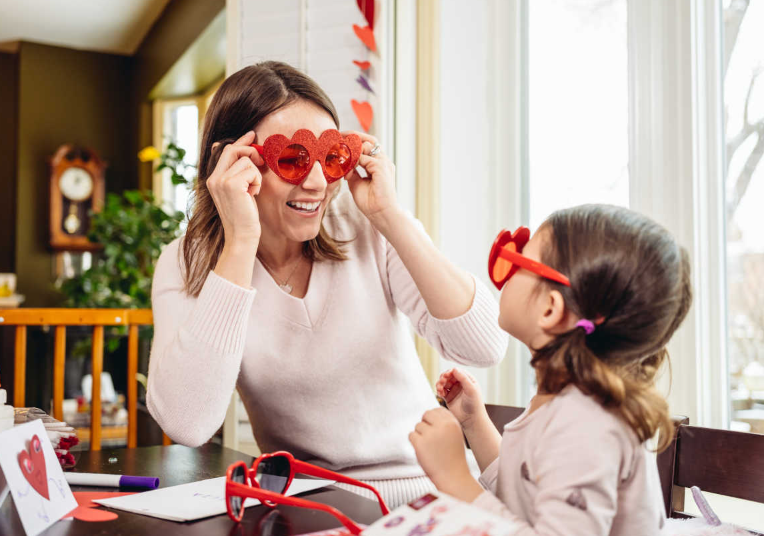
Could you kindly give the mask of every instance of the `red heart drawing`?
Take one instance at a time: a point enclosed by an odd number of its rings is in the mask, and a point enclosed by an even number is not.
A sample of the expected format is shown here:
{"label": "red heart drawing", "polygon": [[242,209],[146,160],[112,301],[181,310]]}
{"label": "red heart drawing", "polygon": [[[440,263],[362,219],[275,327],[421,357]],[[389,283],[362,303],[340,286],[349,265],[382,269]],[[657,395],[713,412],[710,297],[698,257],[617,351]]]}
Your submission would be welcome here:
{"label": "red heart drawing", "polygon": [[364,131],[368,132],[370,128],[373,118],[373,109],[370,103],[366,102],[359,102],[353,99],[351,103],[353,110],[357,117]]}
{"label": "red heart drawing", "polygon": [[40,440],[36,434],[31,439],[29,446],[29,450],[22,451],[18,456],[18,460],[23,476],[40,495],[49,500],[48,484],[46,463]]}
{"label": "red heart drawing", "polygon": [[375,4],[374,0],[357,0],[357,4],[359,8],[367,22],[370,28],[373,30],[374,24]]}
{"label": "red heart drawing", "polygon": [[355,33],[362,42],[372,51],[376,51],[376,44],[374,36],[372,29],[368,26],[362,28],[354,24],[353,27]]}
{"label": "red heart drawing", "polygon": [[353,63],[357,66],[362,70],[368,70],[372,64],[368,61],[361,61],[353,60]]}

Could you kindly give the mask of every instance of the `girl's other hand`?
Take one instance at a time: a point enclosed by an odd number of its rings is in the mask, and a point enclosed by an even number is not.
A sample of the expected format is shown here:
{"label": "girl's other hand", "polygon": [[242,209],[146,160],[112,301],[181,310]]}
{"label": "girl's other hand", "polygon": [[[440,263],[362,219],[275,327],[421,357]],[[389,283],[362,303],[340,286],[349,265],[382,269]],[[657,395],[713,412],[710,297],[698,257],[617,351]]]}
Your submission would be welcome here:
{"label": "girl's other hand", "polygon": [[441,374],[436,384],[436,391],[438,395],[445,399],[449,410],[456,418],[462,428],[467,427],[474,417],[485,411],[485,405],[477,381],[470,374],[457,368],[454,368]]}
{"label": "girl's other hand", "polygon": [[442,407],[426,411],[421,421],[409,435],[409,439],[415,450],[418,461],[427,475],[439,490],[467,502],[474,500],[483,490],[470,473],[466,458],[463,434],[459,424],[451,413]]}

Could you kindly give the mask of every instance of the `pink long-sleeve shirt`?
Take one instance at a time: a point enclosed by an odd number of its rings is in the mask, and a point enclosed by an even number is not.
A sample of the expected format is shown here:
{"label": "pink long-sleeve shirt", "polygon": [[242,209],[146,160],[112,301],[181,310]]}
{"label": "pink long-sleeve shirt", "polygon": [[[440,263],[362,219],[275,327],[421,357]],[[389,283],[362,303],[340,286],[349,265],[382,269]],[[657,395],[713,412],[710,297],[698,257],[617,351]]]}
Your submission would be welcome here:
{"label": "pink long-sleeve shirt", "polygon": [[486,490],[472,504],[503,516],[522,526],[516,534],[520,536],[557,535],[576,536],[655,536],[666,521],[655,457],[620,418],[570,384],[554,398],[532,413],[525,413],[504,427],[499,457],[486,468],[480,479]]}
{"label": "pink long-sleeve shirt", "polygon": [[[497,325],[498,305],[484,285],[476,280],[473,304],[461,317],[443,320],[433,317],[395,249],[370,224],[356,206],[347,191],[332,201],[323,222],[334,239],[353,240],[346,245],[347,262],[314,262],[306,296],[301,300],[283,292],[258,260],[255,266],[250,289],[242,288],[210,272],[197,299],[184,293],[178,239],[164,250],[156,266],[152,295],[155,330],[148,379],[147,405],[152,415],[173,440],[193,447],[207,441],[222,424],[234,389],[238,389],[249,416],[261,451],[285,449],[299,457],[363,479],[403,478],[423,475],[407,437],[427,409],[437,405],[419,360],[410,331],[410,324],[445,358],[469,366],[491,366],[504,356],[508,339]],[[416,232],[425,233],[418,221]]]}

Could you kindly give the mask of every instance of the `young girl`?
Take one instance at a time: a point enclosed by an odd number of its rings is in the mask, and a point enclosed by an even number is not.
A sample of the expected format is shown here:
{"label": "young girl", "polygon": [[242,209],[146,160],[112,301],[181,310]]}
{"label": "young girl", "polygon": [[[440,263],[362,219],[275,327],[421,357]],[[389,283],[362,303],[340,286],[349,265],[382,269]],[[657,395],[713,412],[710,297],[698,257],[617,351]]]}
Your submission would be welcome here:
{"label": "young girl", "polygon": [[[659,432],[659,450],[666,447],[674,433],[665,401],[652,386],[657,371],[667,358],[666,345],[685,316],[691,303],[690,269],[686,251],[661,226],[630,210],[610,206],[586,205],[554,213],[530,240],[528,228],[499,234],[488,261],[491,279],[501,290],[499,325],[530,348],[539,390],[522,416],[505,426],[501,437],[487,415],[476,381],[458,368],[442,374],[435,388],[449,406],[428,411],[409,437],[422,467],[440,491],[513,520],[521,535],[657,535],[665,520],[656,462],[645,443]],[[463,432],[482,470],[479,483],[470,474],[463,452]]]}

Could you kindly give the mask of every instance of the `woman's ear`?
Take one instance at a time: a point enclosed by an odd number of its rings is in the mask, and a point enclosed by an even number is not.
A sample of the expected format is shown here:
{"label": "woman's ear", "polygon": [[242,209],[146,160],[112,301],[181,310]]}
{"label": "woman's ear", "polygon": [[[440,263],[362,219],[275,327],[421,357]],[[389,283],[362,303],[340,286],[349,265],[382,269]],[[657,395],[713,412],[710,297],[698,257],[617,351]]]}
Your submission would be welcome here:
{"label": "woman's ear", "polygon": [[555,333],[565,331],[569,329],[567,325],[569,320],[563,296],[560,292],[556,290],[548,291],[546,306],[542,315],[537,322],[539,326],[544,332]]}

